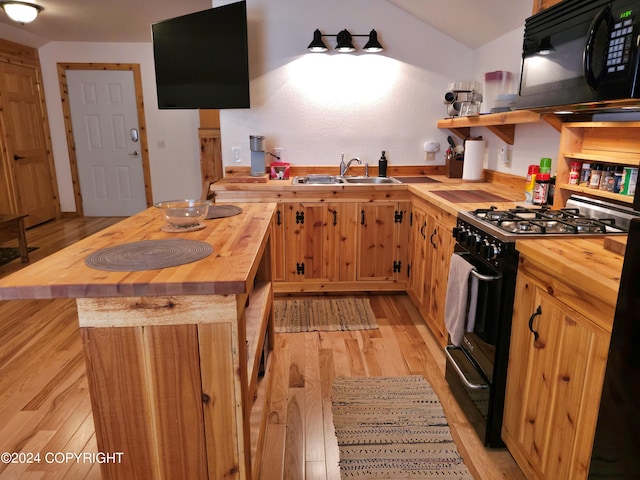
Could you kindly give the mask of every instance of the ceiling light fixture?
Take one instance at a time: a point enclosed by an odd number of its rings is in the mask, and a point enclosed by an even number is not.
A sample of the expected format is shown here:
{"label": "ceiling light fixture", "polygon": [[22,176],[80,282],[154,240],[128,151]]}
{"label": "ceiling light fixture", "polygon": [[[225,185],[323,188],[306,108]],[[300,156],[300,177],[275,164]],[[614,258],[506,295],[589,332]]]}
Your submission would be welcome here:
{"label": "ceiling light fixture", "polygon": [[23,25],[34,21],[40,12],[45,9],[41,6],[36,4],[14,0],[9,1],[0,1],[0,6],[2,7],[9,18]]}
{"label": "ceiling light fixture", "polygon": [[326,36],[336,37],[337,41],[336,50],[340,52],[354,52],[356,49],[352,42],[352,37],[368,37],[368,41],[363,48],[364,51],[372,53],[377,53],[383,51],[384,49],[378,40],[376,31],[372,29],[368,35],[359,35],[351,34],[348,30],[344,29],[337,34],[322,34],[319,29],[315,29],[312,42],[307,47],[310,52],[325,52],[329,49],[321,38]]}

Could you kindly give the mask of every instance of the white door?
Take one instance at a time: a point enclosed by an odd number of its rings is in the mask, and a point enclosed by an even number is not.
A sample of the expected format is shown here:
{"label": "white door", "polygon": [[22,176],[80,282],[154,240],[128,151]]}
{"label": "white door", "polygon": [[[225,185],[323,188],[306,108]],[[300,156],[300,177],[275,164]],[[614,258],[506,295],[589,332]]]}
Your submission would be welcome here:
{"label": "white door", "polygon": [[66,74],[80,188],[85,216],[129,216],[146,209],[146,201],[133,73],[129,71],[67,70]]}

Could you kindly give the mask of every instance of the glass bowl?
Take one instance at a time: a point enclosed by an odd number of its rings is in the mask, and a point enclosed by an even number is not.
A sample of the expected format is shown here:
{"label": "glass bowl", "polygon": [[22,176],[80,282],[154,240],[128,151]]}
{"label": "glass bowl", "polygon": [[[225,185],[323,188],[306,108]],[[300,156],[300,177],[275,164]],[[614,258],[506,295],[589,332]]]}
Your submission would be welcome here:
{"label": "glass bowl", "polygon": [[199,225],[205,218],[208,212],[208,208],[210,204],[210,200],[190,199],[183,200],[174,200],[159,202],[153,205],[161,211],[166,222],[173,228],[190,228]]}

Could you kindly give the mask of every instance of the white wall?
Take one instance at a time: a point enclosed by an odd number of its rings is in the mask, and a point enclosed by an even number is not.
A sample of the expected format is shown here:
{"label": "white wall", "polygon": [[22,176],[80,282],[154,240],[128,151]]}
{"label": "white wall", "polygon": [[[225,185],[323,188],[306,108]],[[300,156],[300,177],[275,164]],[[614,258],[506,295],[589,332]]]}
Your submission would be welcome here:
{"label": "white wall", "polygon": [[[223,158],[225,165],[250,165],[249,135],[264,135],[267,151],[277,147],[284,149],[284,160],[297,165],[338,165],[342,152],[347,159],[355,156],[375,165],[382,150],[386,150],[390,165],[414,165],[443,164],[447,132],[436,129],[437,120],[446,116],[446,109],[441,100],[451,80],[466,80],[472,73],[473,51],[383,0],[329,0],[321,2],[313,0],[248,0],[251,89],[251,109],[221,111]],[[366,54],[360,50],[352,54],[338,54],[333,49],[336,37],[324,37],[330,52],[319,54],[310,53],[306,49],[316,28],[329,35],[346,28],[353,34],[368,34],[373,27],[386,50],[380,54]],[[437,141],[443,146],[435,161],[426,162],[423,146],[426,141]],[[233,163],[231,147],[241,147],[242,163]],[[353,42],[361,48],[367,39],[358,37]]]}
{"label": "white wall", "polygon": [[[382,150],[386,150],[390,165],[443,165],[448,131],[437,129],[437,121],[447,114],[441,99],[451,81],[482,79],[485,71],[504,70],[519,74],[522,29],[518,29],[474,51],[413,17],[385,0],[296,0],[248,0],[251,89],[251,109],[221,111],[223,158],[225,166],[250,166],[249,135],[265,135],[267,149],[284,148],[284,161],[300,165],[338,165],[341,152],[348,158],[359,156],[363,162],[376,163]],[[57,62],[137,63],[141,65],[154,200],[198,196],[201,188],[197,131],[198,116],[196,111],[159,111],[157,105],[151,44],[118,44],[53,42],[39,48],[62,207],[65,212],[75,210],[56,66]],[[504,144],[487,129],[477,128],[472,133],[487,139],[487,167],[524,177],[528,163],[537,163],[542,156],[556,158],[559,135],[552,127],[542,124],[516,126],[516,144],[512,149],[513,164],[508,168],[497,163],[497,153]],[[334,34],[346,27],[352,34],[366,34],[374,27],[385,50],[380,54],[339,54],[332,51],[322,54],[310,54],[306,49],[316,28],[327,34]],[[434,161],[426,161],[423,146],[426,141],[438,141],[442,146]],[[241,163],[234,163],[231,148],[241,147]],[[358,37],[353,40],[361,48],[367,39]],[[335,37],[324,37],[330,48],[335,44]]]}
{"label": "white wall", "polygon": [[[490,169],[521,176],[526,176],[528,164],[538,164],[541,157],[552,157],[552,172],[556,171],[560,133],[544,121],[536,124],[526,124],[516,125],[514,146],[508,146],[486,128],[478,128],[472,129],[472,135],[481,135],[486,142],[486,151],[485,166]],[[501,70],[512,72],[512,79],[511,92],[517,94],[519,82],[522,46],[524,27],[514,30],[480,47],[474,51],[474,78],[480,82],[484,81],[484,73]],[[512,162],[509,168],[497,160],[502,148],[509,148],[511,152]]]}
{"label": "white wall", "polygon": [[[52,139],[52,144],[60,195],[61,211],[66,212],[76,211],[63,116],[57,69],[57,63],[79,62],[84,63],[140,63],[149,149],[153,200],[158,201],[179,198],[199,197],[202,189],[200,170],[198,133],[199,120],[197,111],[180,111],[158,110],[155,84],[152,45],[143,43],[89,43],[51,42],[40,48],[39,53]],[[164,142],[165,148],[159,148],[159,142]]]}

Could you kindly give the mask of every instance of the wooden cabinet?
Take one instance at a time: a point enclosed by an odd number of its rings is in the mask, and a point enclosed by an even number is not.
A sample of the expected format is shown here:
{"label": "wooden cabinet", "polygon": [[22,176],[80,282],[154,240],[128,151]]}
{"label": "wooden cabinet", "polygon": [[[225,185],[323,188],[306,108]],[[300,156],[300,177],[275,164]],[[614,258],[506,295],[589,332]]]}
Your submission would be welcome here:
{"label": "wooden cabinet", "polygon": [[640,167],[640,122],[576,122],[562,124],[558,160],[556,190],[554,201],[554,207],[563,207],[571,194],[576,193],[584,194],[615,201],[625,204],[633,204],[633,197],[596,189],[592,189],[582,185],[569,185],[570,164],[574,161],[590,163],[596,163],[606,166],[616,165],[636,167]]}
{"label": "wooden cabinet", "polygon": [[530,265],[518,270],[514,307],[502,436],[509,450],[527,477],[534,479],[583,479],[587,477],[607,357],[610,333],[593,320],[599,315],[595,310],[592,319],[574,308],[571,288],[561,286],[563,280],[551,277],[540,267]]}
{"label": "wooden cabinet", "polygon": [[455,241],[452,236],[452,230],[456,223],[456,218],[448,213],[419,199],[415,199],[413,204],[411,225],[410,246],[411,251],[409,281],[409,293],[418,307],[429,328],[442,346],[446,346],[448,342],[448,336],[445,325],[444,316],[444,309],[450,260],[455,245]]}
{"label": "wooden cabinet", "polygon": [[9,214],[27,214],[26,225],[31,226],[56,218],[59,214],[58,193],[43,91],[37,50],[0,39],[0,137],[2,141],[0,155],[0,213]]}
{"label": "wooden cabinet", "polygon": [[537,13],[556,4],[560,2],[562,0],[534,0],[533,5],[532,11],[532,15]]}
{"label": "wooden cabinet", "polygon": [[378,202],[374,203],[359,203],[357,207],[359,215],[357,259],[357,281],[395,281],[407,277],[408,245],[410,204],[406,202]]}
{"label": "wooden cabinet", "polygon": [[284,277],[287,282],[320,282],[355,281],[356,258],[355,245],[357,232],[356,227],[355,203],[346,203],[296,202],[283,204],[283,218],[284,240],[281,253],[284,258]]}

